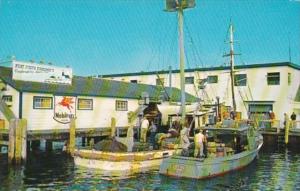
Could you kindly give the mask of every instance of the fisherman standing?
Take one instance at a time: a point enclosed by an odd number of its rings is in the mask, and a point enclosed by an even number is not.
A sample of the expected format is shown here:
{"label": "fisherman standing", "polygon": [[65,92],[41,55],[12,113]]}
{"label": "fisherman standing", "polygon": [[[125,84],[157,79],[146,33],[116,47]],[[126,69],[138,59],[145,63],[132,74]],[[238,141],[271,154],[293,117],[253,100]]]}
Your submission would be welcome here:
{"label": "fisherman standing", "polygon": [[204,150],[204,145],[205,137],[202,133],[202,130],[198,129],[196,129],[195,133],[196,133],[194,137],[195,150],[194,151],[194,157],[200,157],[200,158],[204,157],[203,148]]}
{"label": "fisherman standing", "polygon": [[269,118],[271,121],[271,127],[273,127],[275,118],[275,114],[271,109],[269,112]]}
{"label": "fisherman standing", "polygon": [[189,128],[188,130],[186,122],[183,126],[182,130],[180,132],[180,144],[182,148],[182,155],[184,156],[188,156],[189,154],[188,148],[190,144],[189,137]]}
{"label": "fisherman standing", "polygon": [[140,142],[146,143],[147,136],[147,132],[149,127],[149,123],[148,119],[144,116],[141,124],[141,137]]}
{"label": "fisherman standing", "polygon": [[151,121],[150,124],[151,124],[149,129],[150,133],[150,142],[154,149],[155,147],[155,136],[157,131],[157,127],[153,121]]}

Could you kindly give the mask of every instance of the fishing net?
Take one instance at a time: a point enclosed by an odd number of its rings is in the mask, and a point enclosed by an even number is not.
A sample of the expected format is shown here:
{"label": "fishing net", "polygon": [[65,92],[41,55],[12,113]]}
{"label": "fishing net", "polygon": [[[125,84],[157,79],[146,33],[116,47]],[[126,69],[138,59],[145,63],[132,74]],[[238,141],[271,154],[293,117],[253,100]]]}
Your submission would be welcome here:
{"label": "fishing net", "polygon": [[122,143],[118,142],[115,138],[110,138],[112,139],[106,139],[101,141],[94,145],[94,149],[99,151],[114,152],[127,152],[127,146]]}

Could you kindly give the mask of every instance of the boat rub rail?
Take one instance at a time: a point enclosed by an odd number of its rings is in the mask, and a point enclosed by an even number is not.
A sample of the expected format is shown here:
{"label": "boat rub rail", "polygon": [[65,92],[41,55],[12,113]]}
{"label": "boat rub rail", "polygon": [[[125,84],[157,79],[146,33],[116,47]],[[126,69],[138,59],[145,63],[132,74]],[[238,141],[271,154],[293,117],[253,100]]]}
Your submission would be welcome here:
{"label": "boat rub rail", "polygon": [[168,157],[176,150],[151,151],[140,152],[122,153],[114,153],[101,151],[85,150],[79,150],[75,151],[74,156],[77,156],[82,158],[100,160],[105,160],[118,162],[123,161],[139,161],[150,160]]}

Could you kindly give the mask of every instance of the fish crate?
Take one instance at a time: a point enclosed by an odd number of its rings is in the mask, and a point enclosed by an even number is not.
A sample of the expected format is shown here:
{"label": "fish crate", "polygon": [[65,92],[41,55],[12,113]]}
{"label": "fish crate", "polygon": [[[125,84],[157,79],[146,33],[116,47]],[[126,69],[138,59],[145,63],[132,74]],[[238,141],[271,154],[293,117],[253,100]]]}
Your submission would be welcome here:
{"label": "fish crate", "polygon": [[149,143],[144,143],[136,142],[138,143],[134,143],[133,150],[134,151],[149,151],[150,145]]}

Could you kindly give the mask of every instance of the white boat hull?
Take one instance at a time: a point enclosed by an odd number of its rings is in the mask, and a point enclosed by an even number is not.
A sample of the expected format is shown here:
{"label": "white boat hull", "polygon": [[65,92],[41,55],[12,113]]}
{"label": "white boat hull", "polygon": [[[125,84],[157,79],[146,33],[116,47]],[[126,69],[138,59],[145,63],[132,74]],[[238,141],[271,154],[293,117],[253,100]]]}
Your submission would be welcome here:
{"label": "white boat hull", "polygon": [[[87,168],[94,169],[98,169],[102,174],[106,176],[116,177],[124,177],[132,175],[138,173],[142,173],[146,172],[150,170],[158,170],[161,163],[163,159],[172,155],[176,150],[165,150],[141,152],[123,153],[113,153],[89,150],[80,150],[75,153],[74,157],[74,161],[75,165]],[[88,157],[94,155],[92,154],[100,156],[100,158],[94,157]],[[106,157],[102,158],[101,159],[101,154],[102,156],[106,155]],[[107,156],[110,155],[111,161]],[[143,157],[148,156],[150,157]]]}
{"label": "white boat hull", "polygon": [[203,159],[193,158],[189,157],[173,156],[167,159],[164,159],[161,165],[159,173],[169,176],[190,178],[201,179],[208,178],[218,176],[234,170],[237,170],[246,166],[252,162],[257,155],[263,143],[260,143],[256,149],[252,151],[245,151],[231,156]]}

